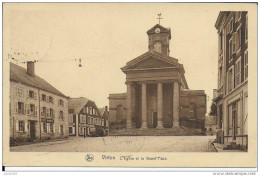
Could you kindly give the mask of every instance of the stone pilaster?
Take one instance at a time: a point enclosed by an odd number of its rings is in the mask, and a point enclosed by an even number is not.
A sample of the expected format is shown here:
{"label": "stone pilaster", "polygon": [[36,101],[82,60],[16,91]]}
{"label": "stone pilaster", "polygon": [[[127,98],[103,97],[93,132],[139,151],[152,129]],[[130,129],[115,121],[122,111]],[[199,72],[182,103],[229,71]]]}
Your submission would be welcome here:
{"label": "stone pilaster", "polygon": [[163,118],[163,95],[162,82],[158,82],[157,87],[157,112],[158,110],[157,114],[157,118],[158,120],[157,124],[157,128],[163,128],[162,120]]}
{"label": "stone pilaster", "polygon": [[144,82],[142,82],[142,124],[141,128],[147,128],[147,102],[146,87],[146,83]]}
{"label": "stone pilaster", "polygon": [[173,85],[173,127],[179,127],[179,91],[180,87],[179,89],[179,84],[178,82],[174,82]]}
{"label": "stone pilaster", "polygon": [[126,104],[127,108],[127,117],[126,126],[128,129],[132,128],[132,110],[131,95],[131,82],[128,82],[127,85],[127,97],[126,102],[127,100]]}

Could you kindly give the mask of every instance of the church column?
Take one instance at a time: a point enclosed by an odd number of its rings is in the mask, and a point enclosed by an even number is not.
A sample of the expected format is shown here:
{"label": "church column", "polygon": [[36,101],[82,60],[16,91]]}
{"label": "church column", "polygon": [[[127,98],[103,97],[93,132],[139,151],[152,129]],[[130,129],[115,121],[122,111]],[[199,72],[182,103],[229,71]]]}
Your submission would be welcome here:
{"label": "church column", "polygon": [[180,87],[179,89],[179,84],[178,82],[174,82],[173,85],[173,127],[179,127],[179,91]]}
{"label": "church column", "polygon": [[157,112],[158,110],[157,115],[158,120],[157,124],[157,128],[163,128],[162,120],[163,116],[163,95],[162,82],[158,82],[157,87]]}
{"label": "church column", "polygon": [[127,103],[126,101],[127,109],[127,119],[126,126],[128,129],[132,128],[132,109],[131,104],[132,106],[131,99],[131,82],[127,82]]}
{"label": "church column", "polygon": [[142,127],[140,128],[147,128],[147,103],[146,88],[146,83],[144,82],[142,82]]}

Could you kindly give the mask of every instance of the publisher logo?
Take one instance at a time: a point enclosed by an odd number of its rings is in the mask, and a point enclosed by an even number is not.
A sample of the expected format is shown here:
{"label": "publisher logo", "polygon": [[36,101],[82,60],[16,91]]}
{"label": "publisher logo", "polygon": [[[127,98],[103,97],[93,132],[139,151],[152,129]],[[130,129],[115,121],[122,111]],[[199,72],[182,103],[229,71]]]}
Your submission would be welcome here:
{"label": "publisher logo", "polygon": [[94,160],[94,156],[91,154],[87,154],[85,158],[87,160],[85,161],[92,162]]}

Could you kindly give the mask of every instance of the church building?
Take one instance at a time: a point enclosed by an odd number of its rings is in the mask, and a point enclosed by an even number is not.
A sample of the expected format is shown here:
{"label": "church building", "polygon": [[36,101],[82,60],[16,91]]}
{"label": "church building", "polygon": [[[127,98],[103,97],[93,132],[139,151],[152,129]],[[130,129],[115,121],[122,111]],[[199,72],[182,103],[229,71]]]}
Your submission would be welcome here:
{"label": "church building", "polygon": [[204,127],[206,108],[206,95],[204,90],[190,90],[185,77],[185,71],[183,65],[178,62],[178,59],[169,56],[170,52],[169,46],[171,38],[171,30],[158,24],[147,31],[148,39],[148,52],[147,52],[128,62],[121,69],[126,75],[127,93],[111,94],[109,96],[110,124],[111,130],[130,129],[128,130],[143,129],[147,129],[148,130],[153,128],[158,129],[186,127],[191,128],[197,128],[203,131]]}

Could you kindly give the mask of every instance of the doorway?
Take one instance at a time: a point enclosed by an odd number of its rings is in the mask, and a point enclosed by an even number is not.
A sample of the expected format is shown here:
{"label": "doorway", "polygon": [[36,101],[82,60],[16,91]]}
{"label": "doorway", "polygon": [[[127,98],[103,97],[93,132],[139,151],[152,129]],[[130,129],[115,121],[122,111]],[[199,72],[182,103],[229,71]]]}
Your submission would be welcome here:
{"label": "doorway", "polygon": [[35,122],[33,121],[29,121],[30,127],[30,139],[35,139]]}
{"label": "doorway", "polygon": [[234,141],[236,139],[237,125],[237,117],[236,113],[237,115],[236,110],[237,109],[233,109],[232,114],[232,128],[233,126],[232,133],[232,137]]}
{"label": "doorway", "polygon": [[152,112],[152,128],[156,128],[157,126],[157,112]]}

